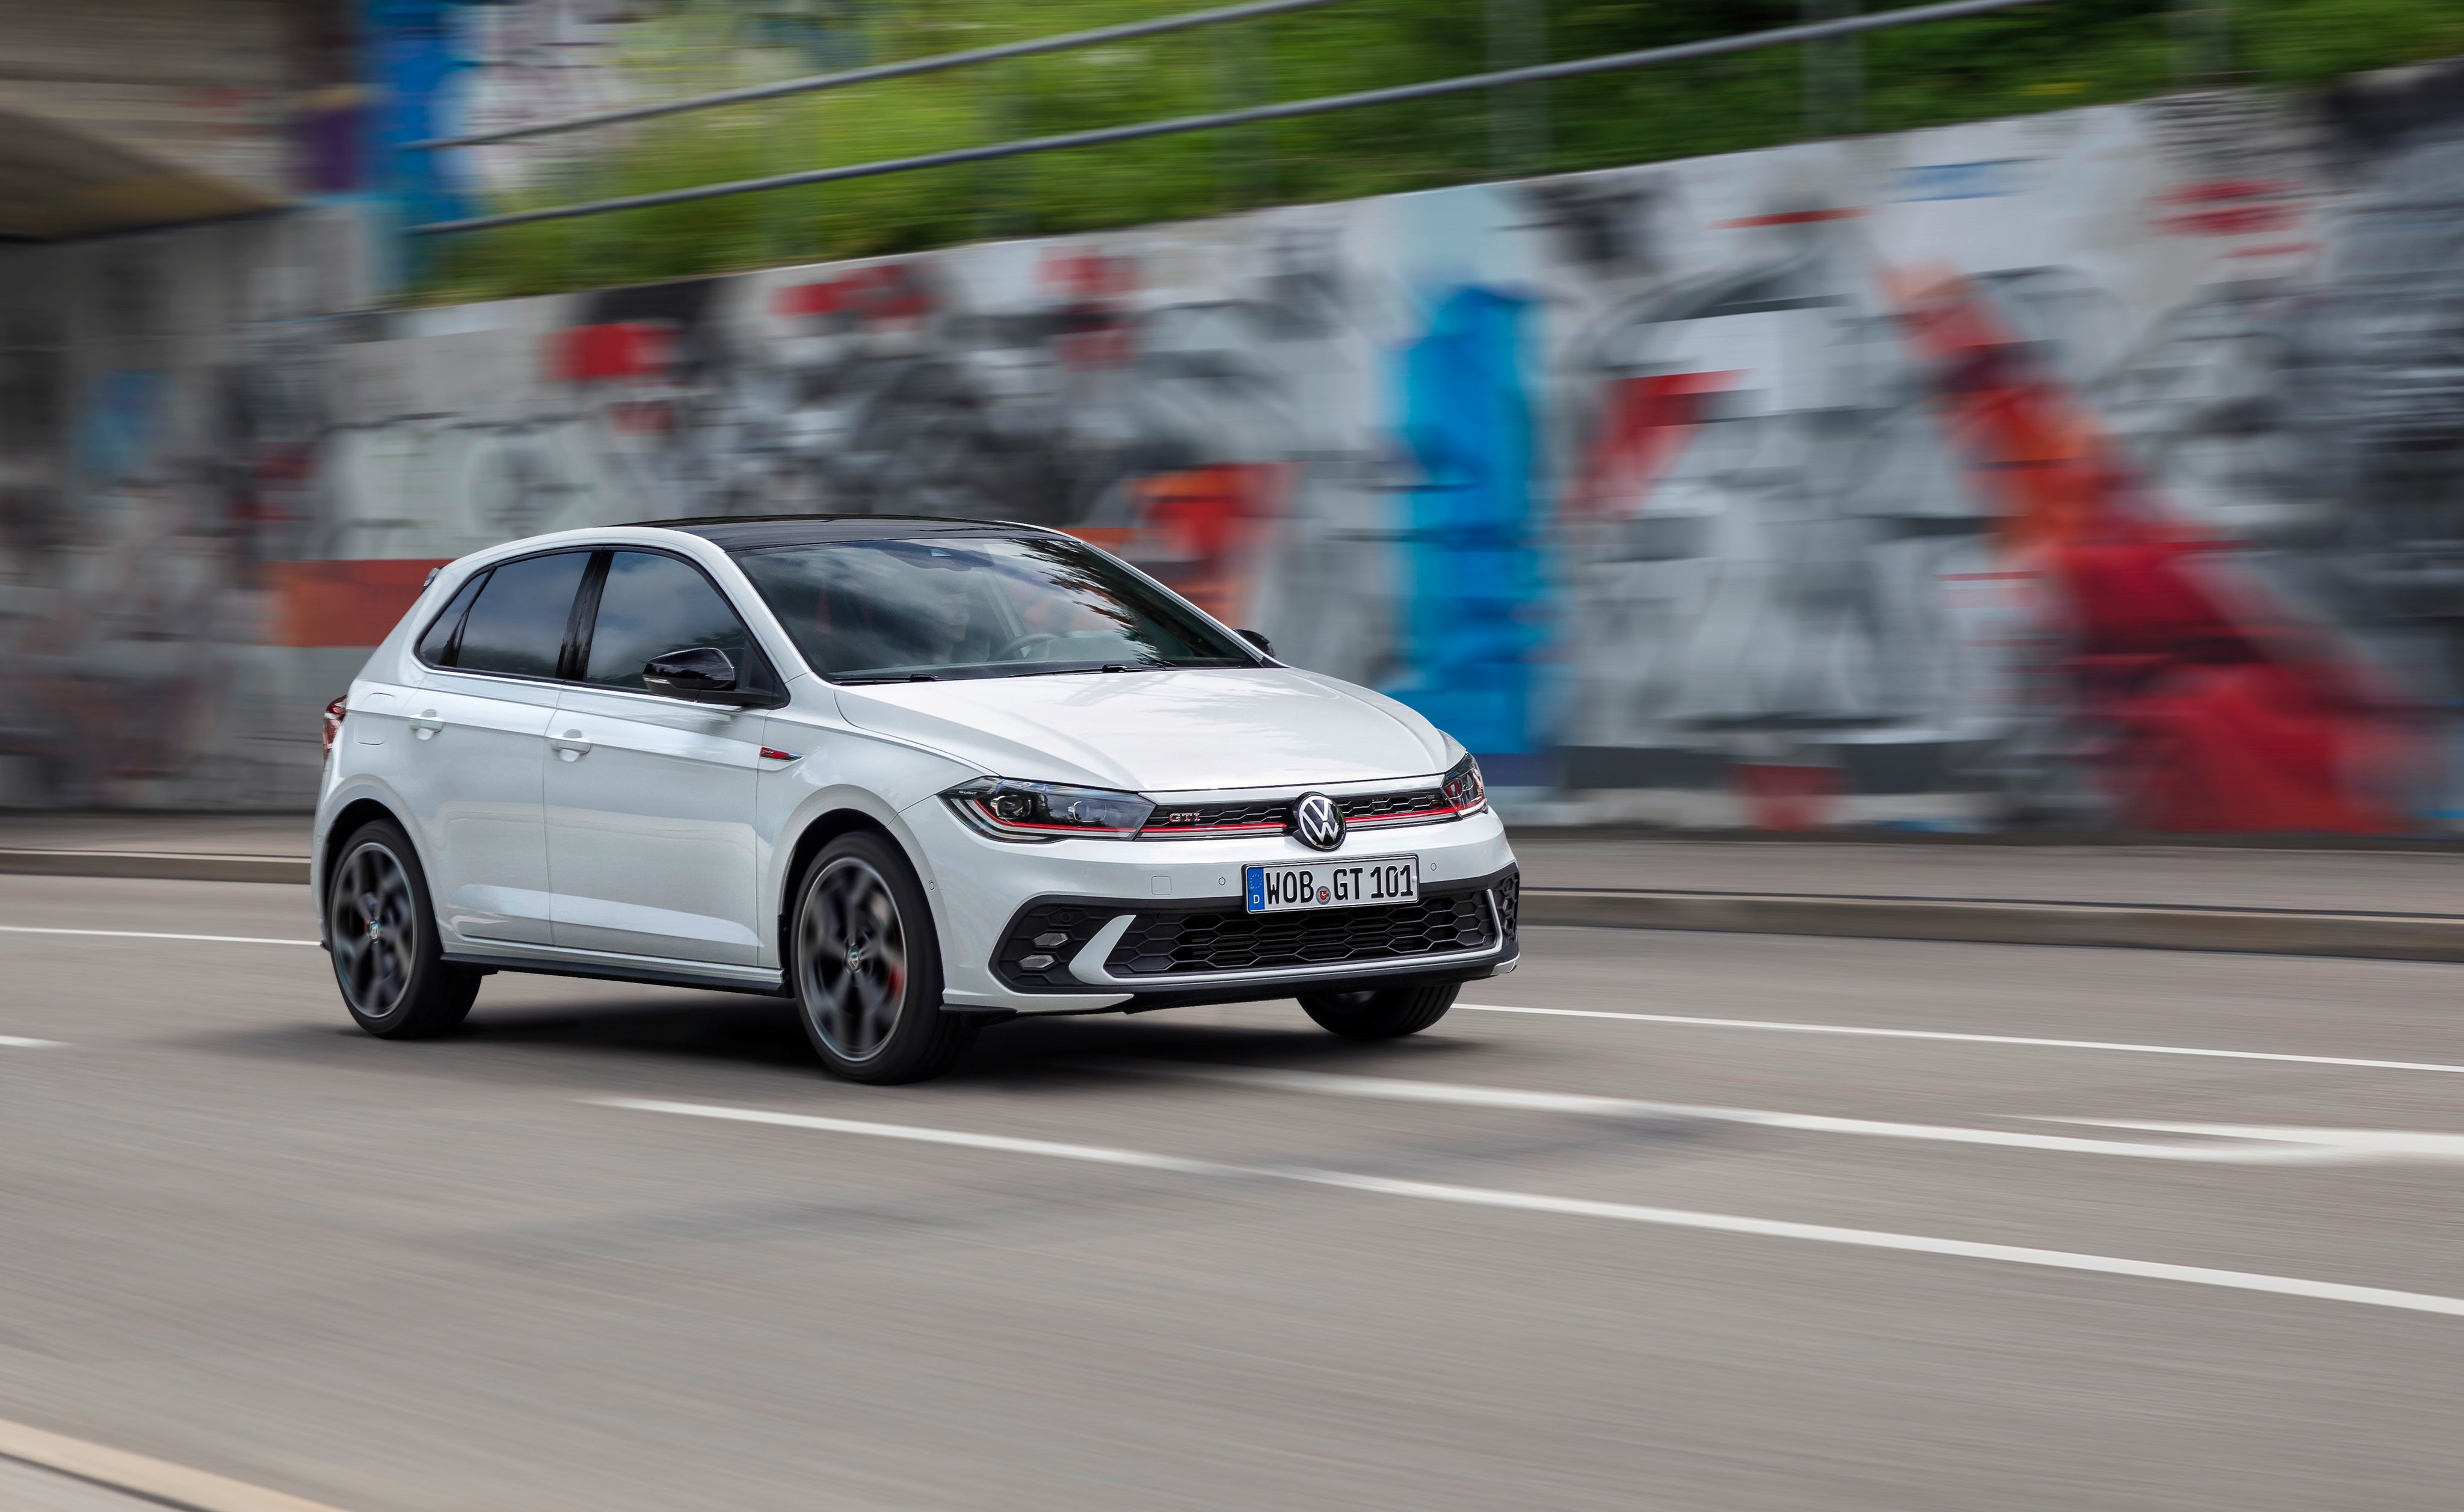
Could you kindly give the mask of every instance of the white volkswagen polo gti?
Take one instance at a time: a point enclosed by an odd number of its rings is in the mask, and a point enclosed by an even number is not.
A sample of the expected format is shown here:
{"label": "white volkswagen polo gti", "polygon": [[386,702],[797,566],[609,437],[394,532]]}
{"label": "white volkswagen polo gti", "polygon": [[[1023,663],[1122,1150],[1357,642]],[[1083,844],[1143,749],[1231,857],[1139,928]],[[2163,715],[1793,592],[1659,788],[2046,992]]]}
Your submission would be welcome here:
{"label": "white volkswagen polo gti", "polygon": [[913,1080],[947,1069],[980,1026],[1021,1014],[1084,1013],[1289,997],[1333,1033],[1375,1038],[1417,1033],[1444,1014],[1462,983],[1514,967],[1517,867],[1471,757],[1415,711],[1376,693],[1277,662],[1261,636],[1232,631],[1129,565],[1061,533],[1011,524],[876,517],[712,521],[568,532],[512,543],[443,567],[329,715],[314,854],[322,932],[350,1014],[375,1035],[432,1035],[459,1023],[491,971],[542,971],[788,996],[825,1065],[861,1081]]}

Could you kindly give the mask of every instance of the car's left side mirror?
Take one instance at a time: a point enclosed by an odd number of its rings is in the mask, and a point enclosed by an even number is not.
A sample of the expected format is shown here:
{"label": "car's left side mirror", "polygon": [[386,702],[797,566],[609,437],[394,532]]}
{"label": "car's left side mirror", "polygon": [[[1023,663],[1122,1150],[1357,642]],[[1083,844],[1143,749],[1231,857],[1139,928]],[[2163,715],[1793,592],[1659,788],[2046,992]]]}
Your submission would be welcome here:
{"label": "car's left side mirror", "polygon": [[1236,633],[1251,644],[1260,652],[1271,656],[1273,654],[1271,644],[1267,636],[1256,630],[1243,629]]}
{"label": "car's left side mirror", "polygon": [[737,670],[733,659],[724,652],[714,648],[693,648],[668,653],[646,663],[642,675],[644,687],[651,693],[692,701],[737,704],[757,700],[739,689]]}

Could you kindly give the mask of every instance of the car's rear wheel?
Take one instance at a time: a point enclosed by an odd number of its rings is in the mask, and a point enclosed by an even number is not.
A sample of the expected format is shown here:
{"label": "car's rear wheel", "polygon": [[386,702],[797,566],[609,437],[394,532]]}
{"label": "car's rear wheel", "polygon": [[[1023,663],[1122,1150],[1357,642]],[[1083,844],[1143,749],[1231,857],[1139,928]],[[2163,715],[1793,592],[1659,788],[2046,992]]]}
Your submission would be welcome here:
{"label": "car's rear wheel", "polygon": [[942,1011],[943,977],[936,935],[922,887],[905,857],[880,836],[860,833],[841,836],[825,846],[807,867],[799,888],[790,931],[790,983],[807,1036],[829,1071],[869,1084],[909,1082],[941,1075],[962,1056],[973,1036],[967,1018]]}
{"label": "car's rear wheel", "polygon": [[404,833],[391,822],[373,821],[356,831],[342,848],[326,884],[326,923],[335,973],[347,1010],[363,1030],[384,1038],[413,1038],[439,1035],[461,1024],[475,996],[482,974],[443,961],[439,935],[417,856]]}
{"label": "car's rear wheel", "polygon": [[1309,1016],[1328,1031],[1350,1038],[1375,1039],[1398,1037],[1423,1031],[1443,1017],[1456,999],[1460,984],[1448,983],[1428,986],[1301,995],[1298,1000]]}

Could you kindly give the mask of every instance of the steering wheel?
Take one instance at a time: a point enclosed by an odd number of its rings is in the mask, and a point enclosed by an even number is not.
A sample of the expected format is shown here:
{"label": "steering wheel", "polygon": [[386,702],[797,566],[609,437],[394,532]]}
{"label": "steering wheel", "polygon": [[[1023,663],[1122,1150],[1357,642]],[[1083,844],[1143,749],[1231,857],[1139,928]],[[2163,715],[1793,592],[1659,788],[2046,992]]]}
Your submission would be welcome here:
{"label": "steering wheel", "polygon": [[1053,633],[1029,633],[1012,638],[1001,647],[995,656],[995,660],[1025,659],[1025,653],[1032,649],[1047,646],[1061,637]]}

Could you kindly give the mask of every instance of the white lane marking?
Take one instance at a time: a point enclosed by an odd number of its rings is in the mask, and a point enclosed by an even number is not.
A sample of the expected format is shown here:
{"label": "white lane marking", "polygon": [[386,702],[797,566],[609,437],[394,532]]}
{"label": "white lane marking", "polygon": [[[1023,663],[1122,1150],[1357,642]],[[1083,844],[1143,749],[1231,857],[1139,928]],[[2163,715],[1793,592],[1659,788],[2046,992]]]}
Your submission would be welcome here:
{"label": "white lane marking", "polygon": [[2299,1063],[2464,1075],[2464,1064],[2432,1063],[2157,1045],[2132,1042],[2110,1042],[1763,1020],[1457,1003],[1457,1010],[1623,1020],[1686,1026],[1856,1036],[1886,1037]]}
{"label": "white lane marking", "polygon": [[0,1420],[0,1458],[40,1467],[160,1505],[198,1512],[338,1512],[332,1506],[189,1467],[72,1437],[13,1421]]}
{"label": "white lane marking", "polygon": [[38,1049],[43,1048],[66,1048],[65,1042],[11,1035],[0,1035],[0,1048]]}
{"label": "white lane marking", "polygon": [[[2033,1150],[2193,1162],[2276,1164],[2362,1161],[2395,1152],[2372,1144],[2297,1138],[2292,1131],[2236,1133],[2204,1126],[2116,1123],[2107,1126],[2209,1134],[2225,1143],[2140,1143],[1955,1126],[1908,1123],[1717,1106],[1662,1103],[1607,1097],[1249,1068],[1196,1067],[1140,1061],[1139,1070],[1179,1078],[1297,1093],[1419,1101],[1636,1120],[1727,1123],[1810,1132],[1986,1145]],[[2453,1156],[2464,1159],[2464,1138],[2453,1138]],[[2049,1120],[2105,1124],[2103,1120]],[[2406,1154],[2433,1153],[2414,1148]]]}
{"label": "white lane marking", "polygon": [[2158,1123],[2126,1121],[2063,1119],[2057,1122],[2161,1132],[2170,1132],[2222,1138],[2300,1143],[2350,1152],[2347,1158],[2464,1160],[2464,1135],[2401,1130],[2369,1130],[2299,1126]]}
{"label": "white lane marking", "polygon": [[1134,1150],[707,1104],[604,1097],[583,1101],[617,1108],[944,1145],[1198,1175],[1274,1180],[1443,1202],[1985,1260],[2187,1283],[2463,1317],[2464,1298],[2069,1252],[1377,1177],[1325,1169],[1235,1165]]}
{"label": "white lane marking", "polygon": [[165,933],[36,926],[0,926],[1,933],[137,939],[253,945],[317,946],[319,941],[257,937],[242,937],[184,933]]}

